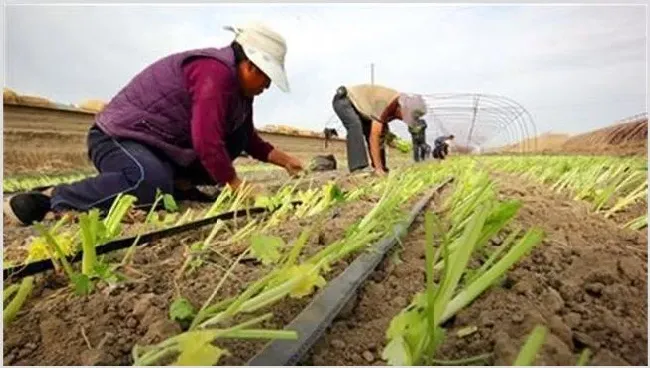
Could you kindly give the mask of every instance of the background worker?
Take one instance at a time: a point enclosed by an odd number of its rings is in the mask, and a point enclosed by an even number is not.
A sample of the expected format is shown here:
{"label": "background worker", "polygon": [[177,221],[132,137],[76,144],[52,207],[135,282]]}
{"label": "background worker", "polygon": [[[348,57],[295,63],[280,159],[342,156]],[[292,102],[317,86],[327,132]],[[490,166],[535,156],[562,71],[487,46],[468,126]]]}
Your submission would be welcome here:
{"label": "background worker", "polygon": [[448,150],[449,146],[454,139],[454,134],[443,136],[438,137],[434,142],[433,157],[439,159],[444,159],[448,154]]}
{"label": "background worker", "polygon": [[232,162],[244,151],[255,159],[284,167],[292,176],[302,170],[302,162],[274,147],[259,136],[253,124],[253,100],[270,86],[271,81],[286,93],[289,89],[284,64],[287,47],[283,37],[260,23],[242,27],[226,27],[237,35],[230,45],[220,48],[196,49],[169,55],[151,64],[134,77],[108,104],[98,115],[88,134],[89,157],[98,171],[99,175],[66,185],[59,185],[47,193],[35,192],[19,194],[9,199],[4,206],[5,214],[26,225],[42,220],[49,211],[86,210],[93,208],[107,211],[119,192],[137,196],[137,207],[148,207],[154,202],[157,189],[181,199],[198,199],[205,196],[194,186],[202,184],[228,185],[235,190],[242,189],[242,181],[237,174]]}
{"label": "background worker", "polygon": [[388,172],[386,164],[385,142],[389,123],[396,119],[402,120],[409,126],[415,123],[418,119],[426,114],[426,105],[421,96],[404,94],[390,88],[374,84],[364,84],[351,86],[342,86],[337,89],[332,103],[334,111],[347,131],[346,141],[348,168],[350,172],[368,171],[368,152],[375,173],[382,175]]}
{"label": "background worker", "polygon": [[334,137],[338,137],[338,133],[336,129],[334,128],[324,128],[323,134],[324,134],[325,141],[324,143],[326,149],[328,146],[329,140],[333,138]]}
{"label": "background worker", "polygon": [[426,155],[426,131],[427,125],[425,119],[418,119],[415,123],[408,127],[408,130],[411,135],[412,141],[412,145],[414,161],[417,162],[424,160]]}
{"label": "background worker", "polygon": [[423,148],[424,154],[424,158],[427,159],[431,156],[432,152],[432,150],[431,146],[427,143],[425,142],[423,146],[425,147]]}

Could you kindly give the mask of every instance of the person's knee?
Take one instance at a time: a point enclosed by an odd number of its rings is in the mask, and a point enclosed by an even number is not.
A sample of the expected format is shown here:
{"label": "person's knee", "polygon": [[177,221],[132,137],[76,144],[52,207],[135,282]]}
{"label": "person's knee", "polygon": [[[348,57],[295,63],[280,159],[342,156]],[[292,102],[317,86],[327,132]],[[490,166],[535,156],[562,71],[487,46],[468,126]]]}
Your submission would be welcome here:
{"label": "person's knee", "polygon": [[155,200],[157,192],[160,191],[167,194],[173,194],[174,182],[173,177],[169,173],[155,170],[139,170],[138,172],[132,171],[124,174],[126,175],[130,185],[134,186],[133,193],[138,199],[139,204],[144,205],[153,203]]}

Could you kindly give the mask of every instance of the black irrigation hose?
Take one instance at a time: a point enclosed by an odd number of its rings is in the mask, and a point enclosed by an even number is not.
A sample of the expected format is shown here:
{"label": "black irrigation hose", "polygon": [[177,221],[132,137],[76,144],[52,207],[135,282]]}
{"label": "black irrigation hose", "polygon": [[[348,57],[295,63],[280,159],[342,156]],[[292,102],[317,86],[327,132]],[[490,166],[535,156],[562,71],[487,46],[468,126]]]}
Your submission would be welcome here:
{"label": "black irrigation hose", "polygon": [[[253,207],[251,208],[243,209],[227,212],[200,220],[177,226],[141,235],[139,240],[137,235],[131,237],[119,239],[106,243],[96,248],[97,255],[103,254],[130,247],[131,245],[141,246],[151,242],[194,230],[207,225],[215,223],[219,220],[229,220],[256,214],[269,213],[273,212],[264,207]],[[30,263],[26,265],[19,265],[3,269],[3,277],[5,281],[10,278],[20,278],[44,272],[53,269],[54,265],[50,259]],[[67,257],[69,262],[79,262],[82,258],[84,252],[77,252],[76,254]],[[301,205],[303,201],[293,201],[290,203],[294,206]]]}
{"label": "black irrigation hose", "polygon": [[274,366],[297,365],[303,357],[326,330],[345,305],[352,299],[358,288],[362,285],[391,248],[404,236],[415,219],[430,201],[435,194],[439,192],[447,185],[452,182],[454,178],[450,178],[429,192],[419,201],[413,207],[406,222],[396,226],[392,234],[385,237],[373,246],[371,251],[363,253],[338,276],[319,292],[308,306],[289,324],[284,329],[298,332],[298,339],[294,341],[286,340],[275,340],[266,345],[264,349],[246,363],[247,365],[258,366]]}

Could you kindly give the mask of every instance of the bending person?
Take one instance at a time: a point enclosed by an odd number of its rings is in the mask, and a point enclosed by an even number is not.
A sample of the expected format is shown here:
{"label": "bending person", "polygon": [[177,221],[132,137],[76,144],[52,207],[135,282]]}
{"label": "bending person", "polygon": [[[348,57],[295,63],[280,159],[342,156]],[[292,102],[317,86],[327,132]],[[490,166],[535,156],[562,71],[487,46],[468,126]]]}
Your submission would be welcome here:
{"label": "bending person", "polygon": [[439,159],[443,160],[448,154],[448,149],[451,142],[454,138],[454,134],[438,137],[434,142],[433,157]]}
{"label": "bending person", "polygon": [[95,207],[106,213],[119,192],[137,196],[137,207],[150,207],[154,201],[157,189],[181,199],[188,198],[210,200],[194,186],[204,184],[230,185],[234,190],[240,190],[243,184],[231,162],[244,151],[255,159],[283,167],[292,175],[303,169],[300,161],[269,144],[259,136],[253,124],[253,100],[270,86],[271,81],[285,92],[290,91],[283,62],[287,51],[284,37],[259,23],[240,28],[226,27],[237,35],[230,45],[220,48],[196,49],[169,55],[151,64],[133,78],[108,104],[98,115],[88,134],[88,155],[99,172],[97,176],[66,185],[60,185],[45,193],[33,192],[16,195],[4,203],[5,214],[26,225],[42,220],[48,212],[74,210],[85,211]]}
{"label": "bending person", "polygon": [[386,161],[385,144],[389,123],[396,119],[402,120],[409,126],[413,125],[418,119],[426,114],[427,107],[422,97],[415,95],[409,95],[384,86],[362,84],[364,85],[342,86],[338,88],[332,102],[334,111],[342,122],[347,131],[346,141],[348,168],[350,172],[368,171],[368,153],[375,173],[382,175],[388,172]]}

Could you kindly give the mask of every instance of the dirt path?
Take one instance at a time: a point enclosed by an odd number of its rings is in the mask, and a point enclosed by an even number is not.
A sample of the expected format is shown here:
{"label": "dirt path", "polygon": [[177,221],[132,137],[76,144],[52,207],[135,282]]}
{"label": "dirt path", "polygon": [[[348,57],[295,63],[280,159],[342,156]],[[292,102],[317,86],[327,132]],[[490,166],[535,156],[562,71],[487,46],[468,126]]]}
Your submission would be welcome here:
{"label": "dirt path", "polygon": [[[540,185],[525,183],[511,176],[495,176],[502,197],[521,199],[524,205],[520,211],[514,225],[542,227],[548,236],[531,255],[514,266],[506,280],[483,295],[448,323],[447,339],[436,356],[440,359],[460,359],[493,352],[492,364],[510,366],[528,334],[540,322],[549,327],[550,333],[536,363],[542,365],[575,365],[579,353],[587,346],[593,353],[590,365],[645,365],[647,358],[647,233],[620,229],[613,223],[589,212],[584,204],[558,197]],[[393,316],[409,303],[413,295],[424,288],[424,232],[420,217],[405,240],[400,264],[394,264],[387,259],[360,292],[357,305],[351,313],[338,319],[310,353],[305,363],[317,365],[385,365],[380,356],[385,343],[385,332]],[[478,332],[463,338],[456,337],[455,332],[468,326],[478,326]]]}

